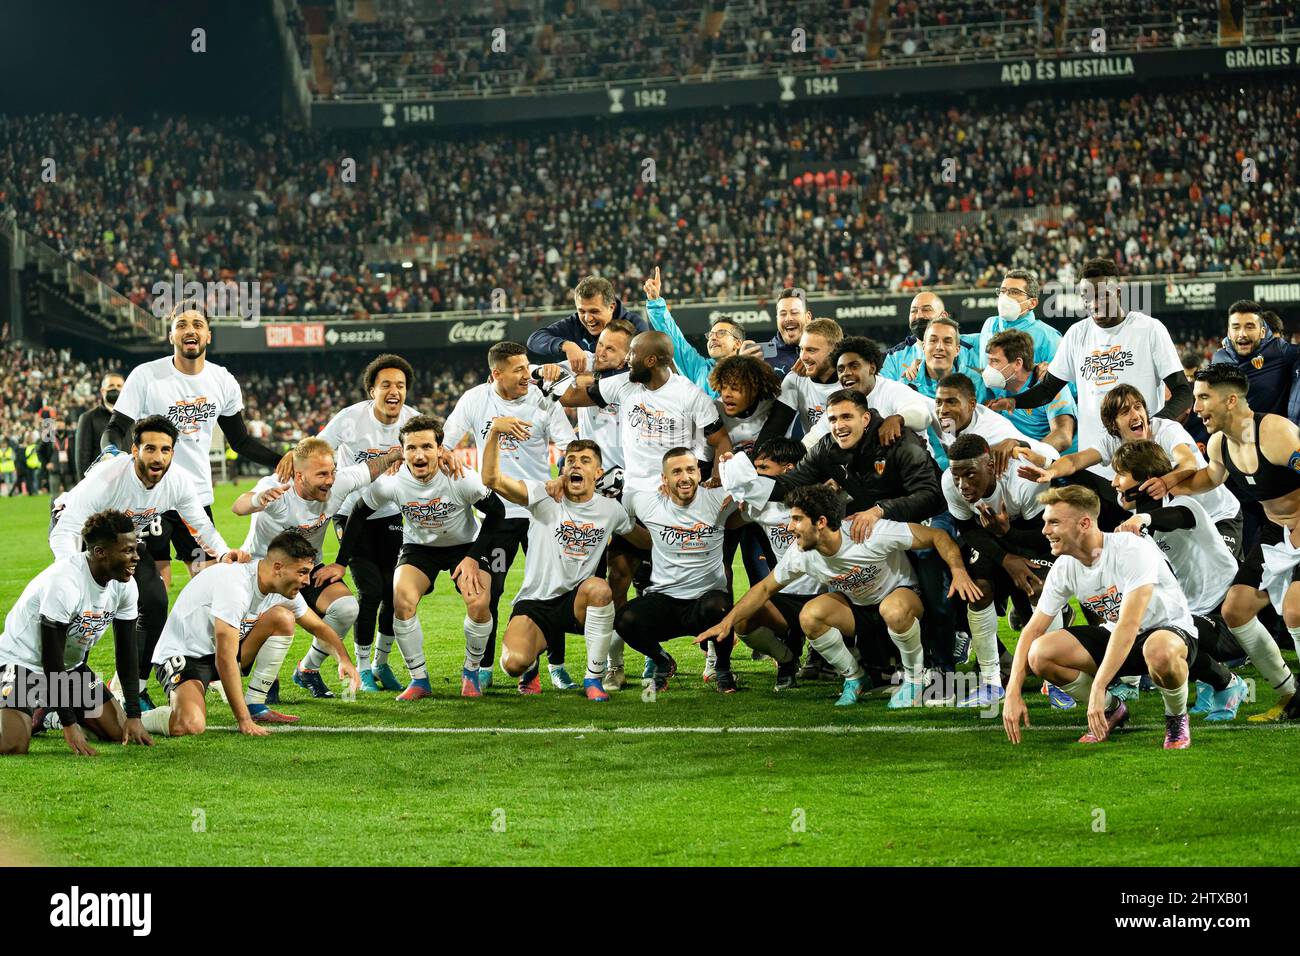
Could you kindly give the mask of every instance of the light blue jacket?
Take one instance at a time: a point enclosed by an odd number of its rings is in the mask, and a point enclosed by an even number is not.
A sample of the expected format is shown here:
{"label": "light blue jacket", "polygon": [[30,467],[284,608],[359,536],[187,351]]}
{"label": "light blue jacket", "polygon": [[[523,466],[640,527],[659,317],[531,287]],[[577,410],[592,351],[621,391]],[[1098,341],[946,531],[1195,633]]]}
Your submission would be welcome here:
{"label": "light blue jacket", "polygon": [[665,333],[670,337],[674,351],[674,362],[679,372],[700,387],[711,398],[717,399],[720,394],[709,385],[709,377],[716,363],[711,357],[701,354],[689,343],[671,315],[663,298],[646,301],[646,315],[652,329]]}

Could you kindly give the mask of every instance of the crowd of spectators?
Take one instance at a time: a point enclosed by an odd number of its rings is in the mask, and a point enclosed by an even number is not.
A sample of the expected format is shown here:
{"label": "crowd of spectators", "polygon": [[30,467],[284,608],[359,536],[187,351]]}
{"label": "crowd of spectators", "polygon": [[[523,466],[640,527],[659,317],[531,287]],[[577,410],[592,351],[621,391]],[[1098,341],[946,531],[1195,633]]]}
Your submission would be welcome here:
{"label": "crowd of spectators", "polygon": [[[60,464],[55,446],[68,442],[64,453],[72,452],[70,440],[80,413],[97,404],[100,381],[114,366],[104,359],[74,355],[70,349],[36,349],[17,345],[7,338],[7,327],[0,326],[0,494],[10,494],[20,489],[36,494],[50,489],[50,476],[45,464],[52,459],[57,470]],[[57,434],[62,423],[64,435]],[[13,471],[7,469],[12,461]]]}
{"label": "crowd of spectators", "polygon": [[[1220,38],[1220,10],[1216,0],[1000,0],[891,0],[882,19],[878,53],[872,54],[870,0],[765,0],[701,4],[680,0],[625,0],[614,7],[589,0],[545,0],[533,9],[501,5],[489,10],[469,0],[378,0],[376,20],[328,17],[325,54],[329,96],[372,95],[479,94],[579,80],[595,82],[718,77],[784,71],[799,65],[827,70],[879,57],[897,65],[954,56],[970,59],[1029,55],[1056,56],[1095,52],[1093,30],[1104,29],[1107,53],[1210,45]],[[1265,40],[1300,28],[1297,6],[1277,0],[1258,0],[1242,4],[1248,37]],[[293,24],[304,65],[311,67],[305,21],[298,16]],[[802,30],[802,47],[794,43],[794,30]]]}
{"label": "crowd of spectators", "polygon": [[[128,373],[135,361],[89,357],[67,349],[25,347],[0,339],[0,455],[12,452],[15,469],[8,481],[0,474],[0,494],[49,492],[50,482],[42,457],[50,457],[55,442],[61,442],[55,426],[63,422],[68,440],[73,436],[79,416],[99,403],[99,384],[107,372]],[[273,447],[287,446],[302,438],[316,435],[338,410],[366,398],[360,375],[369,354],[344,352],[261,357],[212,355],[212,360],[228,368],[241,384],[250,431],[267,436]],[[425,413],[446,417],[463,391],[487,379],[487,369],[481,350],[467,349],[434,353],[407,352],[417,373],[407,403]],[[36,467],[27,468],[29,457]]]}
{"label": "crowd of spectators", "polygon": [[[148,310],[155,284],[182,270],[188,279],[259,282],[262,315],[375,315],[488,308],[495,288],[520,312],[565,307],[577,278],[593,273],[609,277],[622,297],[636,297],[645,270],[662,265],[669,293],[677,303],[764,295],[787,284],[816,291],[904,291],[918,286],[985,286],[1009,266],[1037,267],[1047,279],[1096,251],[1113,252],[1128,275],[1294,269],[1300,216],[1295,166],[1300,85],[1272,76],[1232,83],[1188,82],[1161,91],[972,97],[959,105],[918,100],[806,105],[798,110],[666,115],[625,123],[583,123],[441,133],[437,138],[334,138],[328,133],[276,130],[237,120],[212,123],[172,118],[151,122],[70,116],[0,117],[0,214],[12,208],[22,226]],[[437,244],[438,255],[403,266],[382,250],[398,243]],[[839,169],[831,187],[800,173],[812,167]],[[37,174],[46,156],[56,159],[57,179],[44,183]],[[356,183],[341,180],[343,158],[356,160]],[[654,181],[643,180],[643,157],[655,159]],[[1011,217],[992,213],[1037,208]]]}
{"label": "crowd of spectators", "polygon": [[[478,93],[573,81],[618,81],[712,76],[722,68],[756,71],[788,67],[792,55],[804,56],[822,65],[863,58],[867,55],[868,3],[844,3],[833,16],[819,0],[711,5],[721,14],[721,29],[712,29],[708,6],[686,0],[626,0],[615,9],[569,0],[544,0],[537,12],[507,8],[485,13],[480,5],[410,0],[378,4],[384,15],[378,21],[337,20],[331,25],[326,56],[333,95],[443,93],[451,91]],[[803,49],[795,53],[792,30],[805,30]]]}
{"label": "crowd of spectators", "polygon": [[[253,357],[247,356],[213,358],[231,370],[243,389],[248,420],[266,422],[275,441],[289,443],[317,434],[334,414],[347,406],[366,399],[361,374],[369,353],[305,353],[288,360],[282,356]],[[463,391],[487,379],[487,369],[482,350],[467,349],[434,353],[411,351],[402,353],[411,361],[417,376],[408,391],[408,404],[423,413],[446,417]]]}
{"label": "crowd of spectators", "polygon": [[[966,0],[958,4],[937,4],[916,0],[902,0],[892,5],[881,55],[897,63],[911,59],[957,55],[967,59],[1011,55],[1072,55],[1091,52],[1122,53],[1148,49],[1208,45],[1218,40],[1220,18],[1215,0],[1134,0],[1120,4],[1112,0],[1040,0],[1008,3],[1001,0]],[[1278,17],[1259,17],[1261,11],[1253,9],[1252,19],[1268,20],[1267,31],[1261,22],[1261,35],[1278,30]],[[1104,47],[1097,49],[1093,30],[1104,30]]]}

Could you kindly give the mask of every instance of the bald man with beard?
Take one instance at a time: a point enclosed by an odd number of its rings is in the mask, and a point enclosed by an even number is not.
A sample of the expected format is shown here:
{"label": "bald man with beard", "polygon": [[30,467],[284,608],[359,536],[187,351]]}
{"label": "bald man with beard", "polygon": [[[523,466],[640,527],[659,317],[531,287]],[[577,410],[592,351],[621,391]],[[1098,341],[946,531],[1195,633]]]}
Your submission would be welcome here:
{"label": "bald man with beard", "polygon": [[593,380],[584,388],[575,384],[560,400],[567,407],[616,405],[619,409],[620,433],[625,456],[624,481],[627,488],[657,492],[661,478],[662,456],[668,449],[681,446],[696,448],[708,443],[716,456],[731,451],[731,444],[715,405],[699,387],[674,369],[672,340],[663,332],[649,331],[635,335],[629,347],[627,372]]}
{"label": "bald man with beard", "polygon": [[[593,379],[582,377],[559,399],[565,407],[595,407],[617,409],[621,445],[624,453],[624,491],[657,495],[663,478],[663,455],[671,449],[686,447],[698,456],[708,447],[716,460],[733,449],[716,404],[695,383],[674,369],[672,339],[660,331],[646,331],[634,336],[629,347],[626,372]],[[609,579],[616,607],[622,608],[636,568],[650,553],[619,544],[617,538],[609,550]],[[611,669],[622,672],[621,644],[616,640],[612,647]],[[699,464],[702,473],[706,463],[700,459]]]}
{"label": "bald man with beard", "polygon": [[[940,317],[950,317],[940,296],[932,292],[922,292],[913,297],[909,310],[909,327],[911,334],[887,350],[879,374],[888,379],[907,382],[914,379],[923,357],[921,341],[931,320]],[[982,354],[978,351],[979,333],[960,335],[961,358],[959,364],[964,367],[977,368],[983,367]]]}

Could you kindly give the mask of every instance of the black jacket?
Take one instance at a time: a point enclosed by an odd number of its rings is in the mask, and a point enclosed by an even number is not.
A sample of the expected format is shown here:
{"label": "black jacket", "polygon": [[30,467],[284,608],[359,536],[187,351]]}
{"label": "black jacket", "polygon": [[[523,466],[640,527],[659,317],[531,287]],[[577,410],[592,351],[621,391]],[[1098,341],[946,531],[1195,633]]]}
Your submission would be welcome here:
{"label": "black jacket", "polygon": [[887,448],[879,444],[877,435],[882,419],[874,415],[857,446],[843,451],[828,434],[815,444],[796,467],[776,479],[771,501],[779,501],[793,488],[833,479],[851,498],[845,514],[853,514],[880,505],[885,518],[902,522],[920,522],[946,511],[946,502],[941,489],[939,471],[933,459],[914,433],[904,428],[899,439]]}
{"label": "black jacket", "polygon": [[[72,436],[66,433],[63,438],[54,437],[52,441],[43,441],[38,444],[37,449],[38,460],[43,471],[49,463],[54,465],[53,471],[65,476],[71,476],[75,474],[75,462],[73,440]],[[66,462],[60,462],[58,456],[60,450],[66,453],[67,458]]]}
{"label": "black jacket", "polygon": [[81,415],[77,423],[75,441],[76,474],[79,481],[84,476],[85,472],[101,451],[101,439],[112,413],[101,403]]}
{"label": "black jacket", "polygon": [[[571,315],[531,333],[526,344],[528,350],[540,356],[558,361],[565,358],[562,346],[564,342],[575,342],[586,352],[594,352],[595,339],[580,321],[576,309]],[[612,319],[622,318],[631,322],[638,332],[646,331],[648,327],[645,321],[638,313],[625,309],[621,301],[616,298]]]}

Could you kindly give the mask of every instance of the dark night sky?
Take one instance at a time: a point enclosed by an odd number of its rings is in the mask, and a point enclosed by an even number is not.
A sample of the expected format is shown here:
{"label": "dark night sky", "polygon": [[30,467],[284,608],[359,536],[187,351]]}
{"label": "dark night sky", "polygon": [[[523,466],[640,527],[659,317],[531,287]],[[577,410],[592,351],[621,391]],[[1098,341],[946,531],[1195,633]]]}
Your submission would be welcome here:
{"label": "dark night sky", "polygon": [[[0,112],[66,112],[143,114],[155,111],[200,114],[236,113],[267,117],[279,114],[281,56],[267,0],[0,0]],[[207,30],[207,53],[191,53],[191,31],[198,26]]]}

